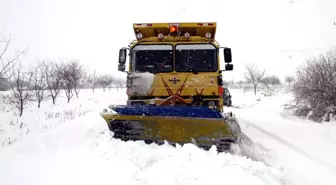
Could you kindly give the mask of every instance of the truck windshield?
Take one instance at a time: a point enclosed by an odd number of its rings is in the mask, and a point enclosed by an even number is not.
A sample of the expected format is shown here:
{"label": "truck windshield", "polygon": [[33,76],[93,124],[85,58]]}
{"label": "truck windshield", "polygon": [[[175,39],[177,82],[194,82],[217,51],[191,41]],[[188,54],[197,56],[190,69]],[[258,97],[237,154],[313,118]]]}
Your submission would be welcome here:
{"label": "truck windshield", "polygon": [[212,72],[217,71],[218,67],[217,62],[217,54],[216,49],[213,45],[209,44],[178,44],[176,47],[175,63],[175,67],[177,72]]}
{"label": "truck windshield", "polygon": [[171,45],[136,45],[132,50],[132,57],[133,71],[140,72],[148,72],[152,73],[167,72],[172,72],[173,70],[173,46]]}

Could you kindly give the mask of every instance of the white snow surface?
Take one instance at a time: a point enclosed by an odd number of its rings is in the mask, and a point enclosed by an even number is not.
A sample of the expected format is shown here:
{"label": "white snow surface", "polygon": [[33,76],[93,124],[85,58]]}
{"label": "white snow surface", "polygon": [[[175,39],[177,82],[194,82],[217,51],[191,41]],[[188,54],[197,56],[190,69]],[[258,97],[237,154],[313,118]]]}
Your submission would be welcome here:
{"label": "white snow surface", "polygon": [[[336,161],[333,157],[336,153],[336,123],[332,122],[320,124],[285,114],[282,110],[282,106],[291,98],[290,94],[278,91],[271,96],[266,97],[260,91],[256,97],[251,91],[245,92],[240,89],[231,89],[234,107],[225,107],[225,111],[232,111],[238,118],[244,133],[243,142],[235,151],[235,155],[227,153],[216,153],[213,147],[210,151],[202,150],[191,144],[174,147],[167,144],[160,146],[153,144],[147,145],[142,142],[124,142],[112,138],[113,133],[109,132],[105,121],[100,117],[99,113],[110,104],[125,104],[126,98],[125,89],[119,91],[115,90],[103,92],[99,88],[94,94],[89,90],[84,90],[68,104],[63,96],[58,99],[56,105],[52,105],[50,100],[42,103],[41,109],[37,109],[35,103],[29,106],[21,119],[11,112],[1,111],[0,116],[0,174],[1,184],[10,185],[95,184],[197,184],[248,184],[252,185],[271,184],[316,184],[327,185],[336,183],[335,172]],[[13,141],[15,137],[17,142],[8,142],[8,137]]]}
{"label": "white snow surface", "polygon": [[272,96],[264,96],[261,94],[270,94],[260,91],[256,97],[251,91],[244,95],[243,90],[233,89],[231,93],[233,94],[233,102],[234,106],[226,109],[226,111],[231,111],[235,113],[239,121],[243,131],[254,143],[254,150],[259,147],[269,152],[267,156],[263,161],[281,170],[286,178],[288,184],[297,184],[311,185],[316,184],[331,185],[336,183],[336,158],[334,157],[336,154],[336,122],[315,123],[315,122],[289,115],[284,110],[284,105],[291,102],[292,98],[291,94],[283,90],[274,91]]}

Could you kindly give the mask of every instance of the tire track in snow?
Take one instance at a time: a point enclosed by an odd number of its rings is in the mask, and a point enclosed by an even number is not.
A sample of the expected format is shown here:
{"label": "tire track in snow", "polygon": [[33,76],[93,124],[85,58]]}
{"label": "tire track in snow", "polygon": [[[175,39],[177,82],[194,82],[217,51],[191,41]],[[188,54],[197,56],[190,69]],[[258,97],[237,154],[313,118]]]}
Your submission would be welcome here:
{"label": "tire track in snow", "polygon": [[284,139],[277,135],[262,128],[258,126],[252,122],[239,118],[241,119],[238,120],[242,121],[250,126],[256,130],[268,136],[278,142],[290,148],[296,152],[312,160],[317,162],[326,167],[335,171],[336,173],[336,166],[324,160],[314,156],[310,155],[308,152],[301,148]]}

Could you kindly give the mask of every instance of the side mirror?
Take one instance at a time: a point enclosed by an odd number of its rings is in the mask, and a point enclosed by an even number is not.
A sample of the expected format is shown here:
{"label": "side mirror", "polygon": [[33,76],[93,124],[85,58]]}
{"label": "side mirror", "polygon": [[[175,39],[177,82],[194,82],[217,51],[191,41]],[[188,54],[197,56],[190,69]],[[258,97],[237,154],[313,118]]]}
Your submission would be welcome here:
{"label": "side mirror", "polygon": [[120,48],[119,55],[119,64],[123,64],[123,66],[126,62],[127,49],[126,48],[122,48],[121,50]]}
{"label": "side mirror", "polygon": [[125,65],[126,64],[119,64],[118,66],[118,70],[122,72],[124,72],[126,68]]}
{"label": "side mirror", "polygon": [[233,69],[233,64],[226,64],[225,67],[225,71],[232,71]]}
{"label": "side mirror", "polygon": [[224,51],[224,57],[225,63],[231,63],[232,61],[232,59],[231,48],[225,48]]}

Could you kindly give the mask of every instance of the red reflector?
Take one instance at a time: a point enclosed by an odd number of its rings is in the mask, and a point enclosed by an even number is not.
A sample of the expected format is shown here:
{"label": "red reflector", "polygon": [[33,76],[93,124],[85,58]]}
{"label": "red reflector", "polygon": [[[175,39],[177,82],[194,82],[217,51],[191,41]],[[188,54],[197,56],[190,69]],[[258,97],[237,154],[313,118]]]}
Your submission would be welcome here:
{"label": "red reflector", "polygon": [[147,26],[152,26],[152,24],[147,24]]}
{"label": "red reflector", "polygon": [[208,26],[213,26],[214,24],[213,23],[209,23]]}
{"label": "red reflector", "polygon": [[221,96],[224,92],[224,88],[220,86],[218,88],[218,94]]}
{"label": "red reflector", "polygon": [[199,23],[196,25],[200,26],[203,26],[203,23]]}

